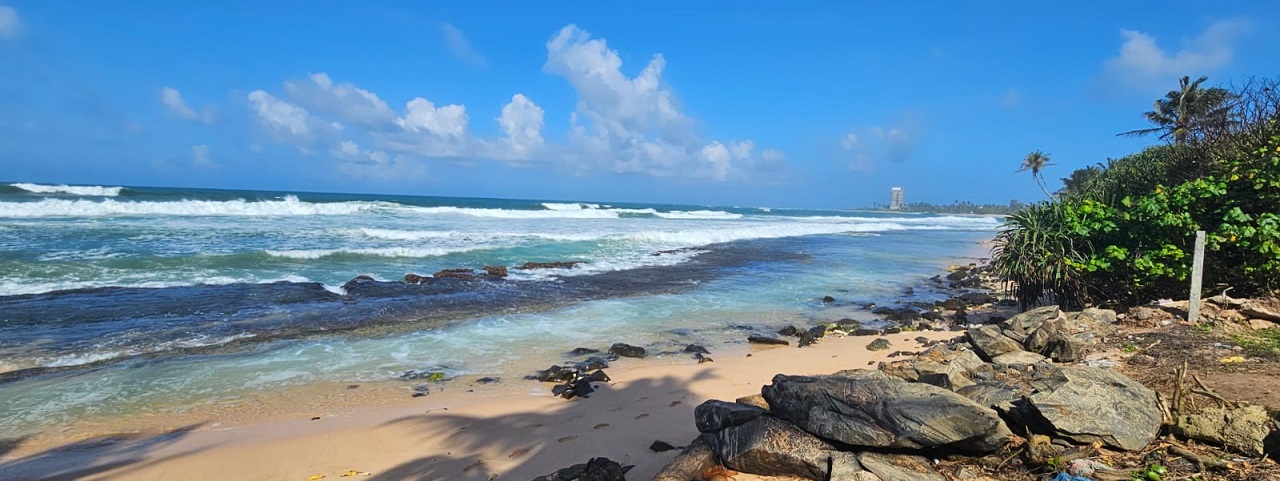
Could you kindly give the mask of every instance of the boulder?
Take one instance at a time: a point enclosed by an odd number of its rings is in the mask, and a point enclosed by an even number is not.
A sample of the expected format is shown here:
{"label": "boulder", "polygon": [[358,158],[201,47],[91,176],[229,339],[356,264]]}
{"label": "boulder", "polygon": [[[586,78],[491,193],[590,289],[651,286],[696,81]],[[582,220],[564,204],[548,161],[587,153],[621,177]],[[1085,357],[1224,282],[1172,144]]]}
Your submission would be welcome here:
{"label": "boulder", "polygon": [[992,363],[1000,365],[1019,365],[1028,364],[1049,363],[1049,359],[1042,355],[1036,353],[1024,351],[1015,352],[1004,354],[992,358]]}
{"label": "boulder", "polygon": [[877,371],[859,371],[853,370],[820,377],[776,375],[771,384],[763,387],[762,392],[773,413],[823,438],[854,446],[885,449],[930,449],[981,454],[993,452],[1006,444],[1012,434],[995,412],[964,397],[932,385],[906,382]]}
{"label": "boulder", "polygon": [[358,288],[363,285],[378,282],[373,277],[366,275],[358,275],[342,285],[343,290],[349,291]]}
{"label": "boulder", "polygon": [[1231,450],[1251,456],[1261,456],[1264,452],[1264,441],[1270,433],[1269,420],[1265,407],[1257,405],[1250,405],[1232,409],[1217,407],[1210,407],[1193,414],[1180,416],[1173,428],[1174,433],[1185,438],[1189,438],[1224,446]]}
{"label": "boulder", "polygon": [[835,302],[835,298],[829,295],[822,297],[822,302],[826,303],[830,303]]}
{"label": "boulder", "polygon": [[778,330],[776,334],[783,336],[799,336],[801,331],[797,327],[793,325],[788,325],[783,328]]}
{"label": "boulder", "polygon": [[579,371],[585,372],[595,370],[603,369],[609,367],[609,362],[604,358],[597,356],[592,356],[584,360],[574,364],[574,368]]}
{"label": "boulder", "polygon": [[674,458],[653,477],[651,481],[687,481],[698,478],[702,473],[716,464],[715,457],[710,444],[704,436],[698,436],[678,455]]}
{"label": "boulder", "polygon": [[877,338],[865,346],[868,351],[878,351],[890,349],[892,346],[891,342],[884,338]]}
{"label": "boulder", "polygon": [[853,330],[850,334],[854,336],[873,336],[880,335],[883,333],[877,329],[864,328],[860,327]]}
{"label": "boulder", "polygon": [[477,277],[471,269],[463,268],[459,268],[455,269],[444,269],[435,273],[432,277],[437,279],[448,278],[453,278],[463,280],[475,280]]}
{"label": "boulder", "polygon": [[1123,450],[1139,450],[1154,440],[1161,426],[1162,416],[1157,404],[1155,393],[1144,386],[1111,369],[1088,367],[1064,367],[1055,368],[1045,378],[1032,382],[1035,392],[1025,398],[1030,413],[1033,430],[1081,444],[1099,441],[1108,446]]}
{"label": "boulder", "polygon": [[835,448],[792,424],[769,415],[764,415],[737,426],[732,426],[711,434],[713,450],[724,465],[732,469],[759,475],[774,476],[794,476],[815,480],[825,480],[828,473],[828,461]]}
{"label": "boulder", "polygon": [[1073,362],[1083,359],[1088,345],[1092,343],[1093,334],[1087,327],[1063,317],[1059,317],[1044,322],[1025,338],[1023,345],[1028,351],[1036,352],[1059,362]]}
{"label": "boulder", "polygon": [[1024,342],[1027,337],[1044,323],[1051,320],[1061,317],[1062,313],[1058,306],[1053,305],[1034,309],[1024,312],[1004,321],[1002,325],[1005,335],[1020,343]]}
{"label": "boulder", "polygon": [[991,294],[984,292],[970,292],[958,296],[961,300],[970,305],[978,305],[996,302],[997,299]]}
{"label": "boulder", "polygon": [[644,347],[634,346],[624,343],[615,343],[609,348],[609,352],[620,357],[643,358],[648,355]]}
{"label": "boulder", "polygon": [[508,271],[507,267],[503,266],[484,266],[483,269],[487,276],[493,277],[504,278],[508,276]]}
{"label": "boulder", "polygon": [[883,481],[949,481],[934,469],[933,469],[929,460],[921,456],[914,456],[899,454],[889,454],[873,452],[863,452],[858,455],[858,459],[864,469],[876,475]]}
{"label": "boulder", "polygon": [[1020,401],[1026,392],[1023,388],[998,381],[992,381],[973,384],[956,390],[956,393],[969,399],[980,405],[991,408],[1000,413],[1008,413],[1013,409],[1014,403]]}
{"label": "boulder", "polygon": [[996,325],[988,325],[967,330],[968,339],[982,359],[990,360],[997,356],[1023,350],[1020,344],[1002,333],[1000,326]]}
{"label": "boulder", "polygon": [[815,326],[800,334],[800,338],[798,343],[799,347],[806,347],[815,344],[820,339],[826,335],[826,327],[822,326]]}
{"label": "boulder", "polygon": [[625,474],[632,466],[623,467],[618,463],[607,458],[591,458],[587,463],[577,464],[559,470],[553,473],[535,478],[533,481],[625,481]]}
{"label": "boulder", "polygon": [[577,347],[566,354],[573,356],[578,356],[598,353],[601,352],[597,349],[582,347]]}
{"label": "boulder", "polygon": [[702,433],[713,433],[731,427],[743,424],[761,416],[768,414],[766,410],[760,407],[744,403],[733,403],[713,399],[705,402],[696,407],[694,413],[695,427]]}
{"label": "boulder", "polygon": [[774,338],[762,336],[748,336],[748,342],[753,344],[776,345],[789,345],[788,341],[781,339]]}
{"label": "boulder", "polygon": [[404,282],[408,284],[418,284],[426,282],[429,282],[428,277],[419,275],[414,273],[406,273],[404,276]]}
{"label": "boulder", "polygon": [[1082,311],[1070,314],[1068,317],[1092,326],[1114,325],[1118,320],[1118,316],[1115,310],[1095,308],[1087,308]]}
{"label": "boulder", "polygon": [[538,372],[530,378],[542,382],[566,382],[573,378],[577,372],[575,369],[558,365],[554,365],[546,369]]}

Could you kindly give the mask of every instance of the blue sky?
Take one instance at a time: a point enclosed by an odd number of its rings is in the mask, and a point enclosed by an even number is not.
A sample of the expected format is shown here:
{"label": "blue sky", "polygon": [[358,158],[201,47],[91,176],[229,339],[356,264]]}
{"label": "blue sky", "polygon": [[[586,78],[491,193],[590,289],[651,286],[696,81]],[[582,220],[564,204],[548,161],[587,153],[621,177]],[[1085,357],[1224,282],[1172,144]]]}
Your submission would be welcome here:
{"label": "blue sky", "polygon": [[1136,151],[1156,140],[1114,137],[1115,133],[1147,126],[1140,114],[1184,75],[1207,75],[1213,85],[1280,73],[1278,2],[629,2],[125,2],[0,1],[0,180],[54,183],[149,185],[517,198],[843,208],[887,202],[890,186],[904,186],[908,201],[1003,203],[1044,197],[1028,175],[1014,173],[1025,153],[1041,148],[1056,163],[1044,172],[1054,188],[1071,170]]}

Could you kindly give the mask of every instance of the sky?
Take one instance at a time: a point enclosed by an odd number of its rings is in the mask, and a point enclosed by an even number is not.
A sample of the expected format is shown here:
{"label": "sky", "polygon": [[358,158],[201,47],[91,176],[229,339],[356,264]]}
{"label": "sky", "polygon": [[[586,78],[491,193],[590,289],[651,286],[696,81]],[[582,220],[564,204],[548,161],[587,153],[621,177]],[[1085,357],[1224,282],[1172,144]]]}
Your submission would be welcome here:
{"label": "sky", "polygon": [[907,202],[1007,203],[1045,198],[1028,174],[1015,172],[1026,153],[1042,149],[1054,163],[1042,172],[1053,190],[1072,170],[1138,151],[1157,139],[1116,137],[1116,133],[1148,126],[1141,114],[1185,75],[1210,77],[1206,84],[1227,86],[1280,73],[1280,1],[1053,2],[483,2],[337,1],[93,2],[0,0],[0,181],[108,185],[137,185],[565,200],[789,207],[852,208],[887,203],[891,186],[904,187]]}

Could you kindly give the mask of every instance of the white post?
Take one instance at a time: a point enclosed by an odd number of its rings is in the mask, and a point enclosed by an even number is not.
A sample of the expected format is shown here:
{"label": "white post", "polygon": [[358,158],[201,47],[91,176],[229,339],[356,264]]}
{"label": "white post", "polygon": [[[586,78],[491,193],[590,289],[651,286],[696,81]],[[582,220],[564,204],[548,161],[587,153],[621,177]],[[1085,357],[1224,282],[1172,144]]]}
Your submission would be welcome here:
{"label": "white post", "polygon": [[1188,314],[1188,321],[1194,323],[1199,323],[1199,318],[1203,269],[1206,231],[1197,231],[1194,248],[1193,267],[1189,299]]}

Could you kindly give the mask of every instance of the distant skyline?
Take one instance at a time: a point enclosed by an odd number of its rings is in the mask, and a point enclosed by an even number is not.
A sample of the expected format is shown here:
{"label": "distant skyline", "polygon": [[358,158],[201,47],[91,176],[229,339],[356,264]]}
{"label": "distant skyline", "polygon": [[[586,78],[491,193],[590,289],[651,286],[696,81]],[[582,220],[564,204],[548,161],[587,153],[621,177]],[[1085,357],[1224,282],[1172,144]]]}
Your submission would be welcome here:
{"label": "distant skyline", "polygon": [[1115,133],[1146,127],[1142,114],[1182,76],[1208,75],[1213,86],[1280,74],[1280,61],[1269,47],[1279,42],[1280,3],[1143,2],[819,3],[812,4],[647,2],[643,4],[454,4],[387,1],[347,2],[86,3],[0,0],[0,181],[757,206],[845,208],[884,203],[890,187],[901,186],[915,203],[1043,201],[1043,194],[1026,173],[1014,173],[1026,152],[1043,149],[1055,163],[1043,173],[1053,189],[1073,170],[1137,151],[1157,139],[1116,137]]}

